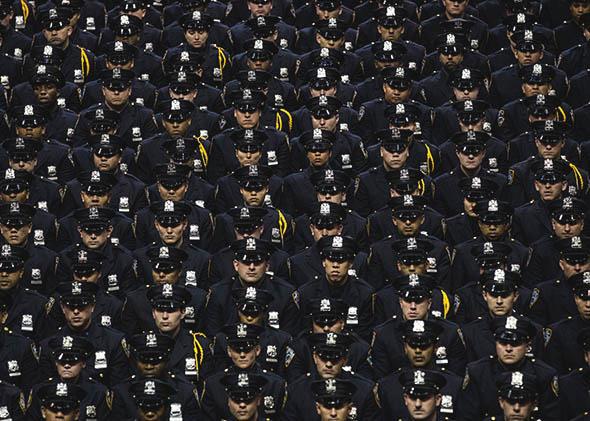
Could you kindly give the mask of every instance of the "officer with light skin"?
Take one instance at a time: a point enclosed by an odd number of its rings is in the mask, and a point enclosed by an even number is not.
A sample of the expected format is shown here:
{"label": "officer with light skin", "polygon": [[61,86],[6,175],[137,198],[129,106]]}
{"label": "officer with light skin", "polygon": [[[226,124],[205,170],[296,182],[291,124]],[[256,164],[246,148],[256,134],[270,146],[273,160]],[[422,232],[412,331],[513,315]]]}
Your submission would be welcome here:
{"label": "officer with light skin", "polygon": [[403,386],[404,391],[403,396],[404,403],[410,415],[408,420],[415,421],[435,421],[439,419],[437,413],[442,400],[440,391],[446,383],[446,381],[442,374],[434,371],[422,370],[405,370],[400,376],[400,382]]}
{"label": "officer with light skin", "polygon": [[255,421],[259,420],[259,406],[261,402],[261,395],[263,388],[266,383],[266,378],[256,374],[237,373],[227,375],[221,380],[225,387],[228,398],[228,404],[229,410],[236,421]]}
{"label": "officer with light skin", "polygon": [[487,418],[485,420],[491,419],[509,421],[528,421],[533,419],[533,412],[537,404],[537,398],[538,394],[535,382],[536,380],[535,376],[525,372],[516,371],[512,372],[503,373],[497,381],[498,391],[498,400],[503,413],[503,417]]}
{"label": "officer with light skin", "polygon": [[352,397],[356,389],[355,385],[350,381],[338,379],[327,379],[313,382],[311,386],[314,393],[316,404],[316,409],[321,421],[344,421],[348,420],[352,410]]}

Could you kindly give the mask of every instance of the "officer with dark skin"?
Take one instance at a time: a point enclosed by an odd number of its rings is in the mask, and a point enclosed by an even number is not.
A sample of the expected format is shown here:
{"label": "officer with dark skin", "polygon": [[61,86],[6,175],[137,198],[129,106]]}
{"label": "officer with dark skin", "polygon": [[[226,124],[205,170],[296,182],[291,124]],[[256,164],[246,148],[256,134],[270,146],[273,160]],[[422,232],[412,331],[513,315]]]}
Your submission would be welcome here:
{"label": "officer with dark skin", "polygon": [[539,399],[538,393],[537,378],[527,372],[515,371],[510,373],[503,373],[498,379],[496,383],[498,400],[501,410],[501,415],[485,418],[484,421],[489,421],[494,420],[505,421],[516,420],[529,421],[536,418],[536,413],[535,409]]}
{"label": "officer with dark skin", "polygon": [[[256,359],[256,363],[264,370],[278,375],[286,379],[285,374],[288,358],[292,358],[291,336],[283,330],[278,329],[278,316],[276,312],[269,312],[268,308],[273,299],[272,295],[267,291],[253,287],[233,289],[232,293],[238,322],[248,325],[255,325],[261,327],[260,336],[260,352]],[[215,336],[215,347],[214,351],[216,372],[233,366],[232,356],[227,354],[228,336],[222,331]]]}
{"label": "officer with dark skin", "polygon": [[135,77],[134,71],[118,68],[101,72],[102,90],[104,98],[104,103],[96,104],[82,111],[74,136],[74,145],[84,144],[83,140],[90,134],[91,130],[87,116],[101,109],[112,110],[118,114],[119,123],[116,132],[126,143],[130,147],[135,150],[141,142],[157,133],[157,127],[152,110],[137,103],[131,103],[132,81]]}
{"label": "officer with dark skin", "polygon": [[132,382],[129,388],[129,394],[134,403],[137,408],[135,415],[136,419],[142,421],[161,421],[170,420],[175,413],[176,407],[172,406],[172,397],[178,392],[168,383],[157,379],[146,378]]}
{"label": "officer with dark skin", "polygon": [[356,390],[352,397],[352,403],[358,419],[369,420],[379,419],[379,412],[372,393],[373,382],[360,375],[343,369],[347,362],[347,355],[349,350],[351,339],[346,333],[339,333],[329,332],[313,334],[310,338],[314,365],[311,371],[290,383],[287,391],[288,397],[283,413],[283,419],[289,421],[299,419],[303,416],[315,421],[321,419],[321,414],[317,413],[316,406],[311,387],[314,381],[339,380],[347,380],[356,386]]}
{"label": "officer with dark skin", "polygon": [[288,282],[267,273],[271,249],[271,243],[252,237],[242,239],[234,241],[232,247],[235,257],[233,261],[234,274],[212,285],[210,289],[207,310],[207,332],[215,336],[225,325],[236,322],[237,315],[226,310],[235,306],[231,291],[237,288],[245,288],[250,286],[268,291],[273,297],[273,301],[269,307],[269,311],[277,313],[278,327],[290,333],[295,332],[297,328],[297,311],[291,306],[291,295],[294,287]]}
{"label": "officer with dark skin", "polygon": [[[5,385],[9,383],[15,386],[24,393],[28,393],[33,386],[39,381],[37,348],[32,340],[21,335],[13,332],[7,327],[5,323],[8,317],[8,312],[13,305],[13,298],[9,293],[2,291],[0,294],[0,324],[2,327],[0,330],[0,341],[4,344],[0,354],[3,361],[16,361],[9,367],[4,365],[0,373],[0,384]],[[13,396],[8,389],[5,396]],[[23,408],[20,412],[24,412],[27,408]]]}
{"label": "officer with dark skin", "polygon": [[68,155],[69,149],[66,145],[48,137],[47,134],[47,118],[46,111],[39,105],[27,105],[20,107],[15,107],[13,113],[12,127],[17,137],[29,138],[43,144],[37,156],[37,160],[35,171],[38,175],[42,176],[52,181],[58,182],[62,185],[74,177],[74,171],[72,162]]}
{"label": "officer with dark skin", "polygon": [[554,29],[555,39],[557,45],[558,51],[564,51],[577,45],[582,44],[587,40],[584,37],[584,28],[580,25],[580,20],[583,15],[590,12],[590,3],[586,0],[570,0],[568,2],[571,19],[563,23]]}
{"label": "officer with dark skin", "polygon": [[576,74],[584,70],[587,66],[587,52],[589,48],[587,44],[590,37],[590,13],[585,13],[579,17],[579,23],[582,28],[585,42],[582,42],[575,46],[563,51],[559,58],[559,68],[563,70],[569,77],[573,77]]}
{"label": "officer with dark skin", "polygon": [[[265,218],[267,214],[267,209],[260,207],[255,207],[239,206],[229,210],[226,214],[232,218],[235,239],[240,240],[244,238],[253,237],[258,239],[262,238],[265,230]],[[227,278],[233,274],[233,267],[232,262],[235,257],[234,251],[230,245],[222,248],[212,255],[210,270],[210,276],[213,282]],[[289,255],[286,251],[275,247],[271,252],[269,260],[269,267],[267,271],[282,279],[289,280],[289,274],[288,263]]]}
{"label": "officer with dark skin", "polygon": [[[280,209],[268,204],[267,196],[270,190],[270,179],[273,172],[266,166],[247,166],[237,169],[234,173],[239,182],[242,199],[241,207],[245,206],[249,208],[261,208],[266,211],[263,217],[263,230],[260,237],[278,248],[290,253],[293,247],[293,222],[291,217]],[[237,212],[235,207],[224,213],[218,214],[215,219],[215,230],[210,248],[216,252],[235,239],[235,227],[232,222]]]}
{"label": "officer with dark skin", "polygon": [[88,359],[86,367],[88,375],[109,387],[118,383],[128,376],[128,351],[126,342],[123,334],[117,330],[101,325],[93,319],[92,314],[95,308],[98,285],[90,282],[65,282],[59,284],[56,290],[60,297],[59,304],[64,314],[66,323],[52,336],[47,336],[41,342],[40,365],[40,372],[43,378],[55,378],[57,371],[55,361],[56,356],[52,353],[49,344],[54,340],[60,341],[64,336],[84,336],[92,345],[95,351],[92,357]]}
{"label": "officer with dark skin", "polygon": [[[349,271],[353,266],[358,248],[353,238],[337,235],[327,235],[317,241],[317,249],[319,250],[324,273],[311,277],[293,293],[291,307],[301,315],[310,314],[312,300],[326,297],[344,300],[348,306],[346,314],[346,324],[349,329],[366,339],[370,334],[369,330],[373,317],[373,288],[366,282],[357,276],[355,270],[349,275]],[[304,328],[299,319],[299,326],[291,331],[294,335]]]}
{"label": "officer with dark skin", "polygon": [[[173,247],[153,245],[146,250],[142,249],[136,252],[138,256],[138,265],[141,265],[140,276],[146,280],[145,284],[128,293],[122,315],[122,329],[129,334],[133,334],[154,328],[154,321],[145,309],[149,307],[150,294],[160,286],[165,285],[183,286],[184,290],[189,294],[189,300],[186,304],[183,320],[183,326],[196,331],[204,322],[204,316],[207,303],[207,295],[201,284],[207,284],[196,277],[196,271],[188,270],[183,273],[183,266],[188,260],[188,254],[181,249]],[[199,261],[193,268],[199,270],[204,264]],[[193,260],[197,260],[194,256],[190,256]]]}
{"label": "officer with dark skin", "polygon": [[55,361],[57,376],[38,383],[32,390],[31,401],[28,410],[28,414],[31,420],[39,421],[43,419],[39,392],[47,385],[56,381],[65,383],[69,386],[74,385],[82,389],[85,395],[80,404],[80,414],[82,419],[88,419],[107,420],[110,412],[109,392],[106,386],[90,377],[85,369],[88,360],[94,351],[93,344],[82,336],[65,336],[55,338],[49,343],[50,349]]}
{"label": "officer with dark skin", "polygon": [[577,369],[566,375],[559,378],[559,387],[562,394],[560,401],[563,416],[572,417],[582,414],[579,419],[581,420],[590,409],[590,404],[583,398],[583,394],[587,392],[588,376],[588,372],[590,368],[590,328],[586,327],[579,331],[576,337],[577,349],[578,354],[581,350],[584,357],[584,363]]}
{"label": "officer with dark skin", "polygon": [[[499,269],[490,269],[485,271],[480,282],[482,286],[482,295],[488,311],[469,323],[464,324],[463,332],[469,360],[471,362],[495,353],[493,325],[496,319],[512,315],[517,318],[522,317],[516,312],[515,305],[519,297],[518,287],[521,280],[516,273]],[[540,357],[544,354],[541,326],[535,324],[536,331],[531,343],[532,347],[531,354]]]}
{"label": "officer with dark skin", "polygon": [[166,371],[166,366],[175,341],[166,335],[149,331],[131,337],[129,341],[130,353],[134,374],[130,377],[112,388],[112,408],[110,415],[119,419],[132,419],[138,410],[137,403],[130,395],[131,384],[137,381],[149,379],[156,379],[170,385],[175,392],[170,398],[171,415],[186,417],[199,417],[201,413],[201,408],[199,403],[198,392],[194,385],[181,375],[177,375]]}
{"label": "officer with dark skin", "polygon": [[559,265],[560,256],[556,246],[558,241],[576,236],[581,236],[584,230],[587,207],[584,202],[576,198],[566,197],[566,198],[552,202],[549,207],[551,217],[550,221],[551,225],[552,233],[549,237],[544,237],[533,243],[530,246],[531,251],[528,264],[524,271],[523,276],[526,284],[534,286],[545,280],[558,277],[561,271]]}
{"label": "officer with dark skin", "polygon": [[557,371],[543,362],[526,356],[531,340],[536,334],[535,326],[527,319],[509,316],[496,319],[493,325],[496,353],[492,356],[488,356],[467,365],[466,372],[462,388],[457,401],[457,412],[459,420],[468,420],[501,415],[503,411],[496,397],[495,377],[505,373],[512,373],[519,371],[536,376],[539,387],[539,408],[546,420],[561,420],[558,404]]}
{"label": "officer with dark skin", "polygon": [[480,231],[475,207],[478,202],[492,199],[496,196],[496,192],[498,187],[493,180],[487,177],[476,177],[470,179],[466,178],[460,181],[459,186],[463,194],[463,205],[464,211],[450,218],[445,218],[442,222],[444,234],[443,239],[451,246],[462,243],[478,235]]}
{"label": "officer with dark skin", "polygon": [[353,407],[352,398],[356,390],[355,385],[350,381],[338,379],[316,380],[311,385],[316,405],[316,411],[320,418],[320,421],[344,421],[348,419],[350,415],[353,415]]}
{"label": "officer with dark skin", "polygon": [[[189,314],[189,305],[191,298],[191,294],[186,288],[165,283],[150,289],[148,297],[151,304],[152,314],[156,327],[155,333],[170,336],[174,341],[173,348],[166,366],[167,371],[188,378],[195,386],[200,387],[202,380],[207,378],[212,372],[213,368],[212,345],[203,333],[195,330],[190,330],[183,325],[183,321]],[[148,310],[144,308],[142,311]]]}
{"label": "officer with dark skin", "polygon": [[498,173],[494,173],[489,170],[485,169],[482,165],[486,155],[487,141],[489,137],[484,133],[472,131],[467,131],[453,138],[455,145],[456,155],[459,162],[457,166],[451,171],[438,177],[434,180],[436,188],[434,196],[433,207],[446,217],[451,217],[463,211],[462,200],[463,195],[459,185],[462,179],[476,177],[490,177],[499,187],[498,196],[502,197],[504,187],[507,183],[506,177]]}
{"label": "officer with dark skin", "polygon": [[347,356],[347,366],[354,372],[368,379],[374,379],[374,374],[369,356],[369,344],[359,336],[346,327],[347,312],[348,306],[342,299],[321,298],[312,300],[309,314],[305,316],[305,321],[310,323],[310,328],[304,330],[294,338],[288,349],[286,364],[288,382],[293,381],[313,370],[314,365],[311,341],[314,335],[320,333],[328,333],[347,334],[351,340]]}
{"label": "officer with dark skin", "polygon": [[83,389],[77,385],[54,381],[49,384],[42,387],[37,391],[37,396],[41,404],[41,411],[42,419],[52,421],[60,420],[67,421],[76,421],[81,415],[80,410],[81,402],[85,397],[85,393]]}
{"label": "officer with dark skin", "polygon": [[48,300],[45,296],[26,288],[21,283],[24,273],[24,265],[28,257],[27,251],[20,247],[3,244],[0,253],[0,290],[12,297],[12,304],[8,309],[8,314],[2,324],[14,332],[32,339],[37,343],[51,332],[52,324],[47,316],[53,305],[55,300]]}
{"label": "officer with dark skin", "polygon": [[436,348],[442,328],[433,321],[409,320],[398,327],[403,341],[403,355],[398,358],[400,367],[380,380],[374,393],[384,415],[389,418],[394,418],[399,414],[409,415],[408,410],[399,396],[403,394],[403,386],[400,380],[410,372],[429,370],[442,376],[447,381],[440,391],[442,396],[441,415],[451,416],[454,412],[454,407],[461,384],[461,377],[449,371],[445,367],[447,361],[446,348]]}
{"label": "officer with dark skin", "polygon": [[371,355],[376,378],[380,378],[391,373],[398,366],[400,358],[404,356],[404,346],[402,338],[398,335],[402,325],[408,320],[415,320],[430,321],[437,326],[440,331],[438,345],[445,357],[441,359],[440,366],[445,368],[459,375],[463,373],[466,362],[466,352],[461,331],[458,325],[441,317],[443,313],[439,311],[431,311],[433,300],[434,283],[425,278],[414,274],[401,279],[398,283],[399,292],[397,298],[401,311],[376,327],[373,332]]}
{"label": "officer with dark skin", "polygon": [[[350,190],[350,177],[342,171],[327,169],[323,169],[313,173],[310,179],[314,187],[316,194],[317,202],[330,202],[344,206],[346,202],[347,195]],[[346,209],[346,213],[343,222],[343,234],[356,239],[360,249],[364,251],[368,250],[368,244],[366,228],[366,220],[351,209]],[[302,251],[307,247],[312,246],[314,242],[314,238],[310,226],[310,215],[302,215],[294,221],[295,230],[294,234],[295,240],[295,249],[298,253]]]}
{"label": "officer with dark skin", "polygon": [[240,376],[240,374],[252,375],[258,375],[266,379],[266,383],[262,391],[262,404],[259,408],[267,419],[278,419],[280,411],[285,400],[286,381],[279,376],[263,369],[257,361],[261,353],[260,337],[264,328],[258,325],[238,323],[225,326],[222,332],[226,335],[226,349],[219,351],[227,353],[233,364],[227,369],[220,371],[206,379],[202,399],[203,412],[206,414],[205,419],[213,421],[219,419],[228,417],[229,413],[224,396],[222,379],[229,374]]}

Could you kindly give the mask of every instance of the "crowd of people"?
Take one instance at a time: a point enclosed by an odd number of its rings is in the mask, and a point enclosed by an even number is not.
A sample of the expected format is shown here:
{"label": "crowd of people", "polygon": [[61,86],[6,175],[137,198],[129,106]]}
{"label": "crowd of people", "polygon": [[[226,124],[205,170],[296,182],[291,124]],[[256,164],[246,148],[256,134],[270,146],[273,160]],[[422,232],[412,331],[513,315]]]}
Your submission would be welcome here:
{"label": "crowd of people", "polygon": [[243,421],[540,420],[545,421],[590,420],[590,225],[586,224],[590,194],[590,0],[278,0],[0,0],[0,420]]}

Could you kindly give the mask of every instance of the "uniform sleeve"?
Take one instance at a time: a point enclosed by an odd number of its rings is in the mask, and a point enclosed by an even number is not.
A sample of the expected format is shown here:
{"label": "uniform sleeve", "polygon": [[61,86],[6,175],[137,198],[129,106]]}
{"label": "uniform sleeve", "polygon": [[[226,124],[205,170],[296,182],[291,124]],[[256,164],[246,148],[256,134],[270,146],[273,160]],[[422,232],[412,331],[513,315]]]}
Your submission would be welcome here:
{"label": "uniform sleeve", "polygon": [[481,401],[477,381],[478,379],[471,375],[469,367],[467,367],[466,370],[462,388],[458,395],[457,404],[457,410],[456,412],[458,421],[470,421],[482,419],[483,415],[481,412]]}
{"label": "uniform sleeve", "polygon": [[370,354],[376,378],[381,378],[391,373],[394,369],[389,358],[390,352],[387,348],[387,338],[375,331],[374,330]]}
{"label": "uniform sleeve", "polygon": [[124,338],[121,338],[119,342],[112,351],[110,360],[109,375],[109,384],[112,386],[120,383],[129,376],[129,360],[127,356],[127,351],[126,349],[127,345]]}

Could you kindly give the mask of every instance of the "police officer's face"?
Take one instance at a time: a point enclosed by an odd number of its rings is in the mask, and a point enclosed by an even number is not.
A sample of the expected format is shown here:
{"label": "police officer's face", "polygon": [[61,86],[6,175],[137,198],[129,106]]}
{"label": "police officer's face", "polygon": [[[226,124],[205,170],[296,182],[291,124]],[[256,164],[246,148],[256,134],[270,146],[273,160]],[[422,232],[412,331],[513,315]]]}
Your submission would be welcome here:
{"label": "police officer's face", "polygon": [[326,151],[310,151],[306,153],[307,158],[309,162],[312,167],[320,168],[327,164],[331,157],[331,149]]}
{"label": "police officer's face", "polygon": [[555,144],[553,143],[543,143],[539,140],[535,140],[535,144],[539,155],[545,159],[552,159],[560,157],[562,149],[565,145],[565,139]]}
{"label": "police officer's face", "polygon": [[404,32],[404,28],[403,25],[399,27],[385,27],[377,24],[377,30],[380,36],[382,41],[395,41],[399,40]]}
{"label": "police officer's face", "polygon": [[384,148],[385,147],[380,147],[380,153],[382,160],[384,166],[388,171],[398,169],[404,166],[409,156],[409,146],[400,152],[391,152]]}
{"label": "police officer's face", "polygon": [[461,54],[439,54],[439,61],[444,68],[449,69],[454,69],[461,64],[464,58],[464,56],[461,52]]}
{"label": "police officer's face", "polygon": [[0,199],[4,202],[15,202],[22,203],[26,201],[29,197],[29,192],[30,191],[27,190],[20,192],[13,192],[9,194],[4,193],[0,193]]}
{"label": "police officer's face", "polygon": [[531,52],[529,51],[525,52],[515,49],[514,54],[519,64],[522,66],[530,65],[538,63],[542,59],[543,55],[543,51],[537,51]]}
{"label": "police officer's face", "polygon": [[172,334],[176,332],[180,327],[180,325],[185,316],[185,312],[181,309],[169,310],[152,309],[152,315],[157,327],[161,333],[166,334]]}
{"label": "police officer's face", "polygon": [[97,156],[96,154],[92,154],[92,158],[94,166],[101,171],[114,171],[118,168],[121,161],[121,154],[117,154],[109,157],[105,156]]}
{"label": "police officer's face", "polygon": [[8,272],[0,269],[0,290],[10,290],[16,286],[19,282],[23,274],[23,269],[12,272]]}
{"label": "police officer's face", "polygon": [[234,228],[235,237],[236,235],[236,240],[240,240],[246,238],[251,238],[249,237],[260,239],[262,234],[264,231],[264,226],[262,225],[249,232],[241,231],[241,232],[235,229]]}
{"label": "police officer's face", "polygon": [[21,171],[25,171],[31,173],[33,172],[37,164],[38,160],[36,158],[26,161],[19,161],[9,160],[9,164],[12,169]]}
{"label": "police officer's face", "polygon": [[[180,93],[175,91],[171,89],[168,90],[171,99],[173,99],[186,100],[190,102],[192,102],[196,96],[197,94],[197,90],[192,90],[186,93]],[[198,74],[203,72],[196,72]]]}
{"label": "police officer's face", "polygon": [[583,2],[575,1],[570,4],[569,8],[571,15],[573,19],[578,20],[583,14],[588,13],[590,12],[590,3],[586,2]]}
{"label": "police officer's face", "polygon": [[501,223],[503,224],[497,223],[498,224],[484,223],[478,220],[478,226],[483,237],[489,241],[493,241],[501,239],[507,232],[511,224],[505,223]]}
{"label": "police officer's face", "polygon": [[115,64],[111,62],[107,58],[105,61],[105,66],[107,70],[111,70],[116,68],[128,70],[132,70],[134,67],[134,60],[132,59],[126,63],[122,64]]}
{"label": "police officer's face", "polygon": [[177,137],[184,136],[187,132],[187,131],[192,121],[189,117],[189,119],[182,121],[170,121],[163,119],[162,122],[164,128],[168,134],[172,137]]}
{"label": "police officer's face", "polygon": [[241,167],[258,164],[262,155],[262,151],[246,152],[236,149],[236,156],[238,160]]}
{"label": "police officer's face", "polygon": [[325,10],[320,9],[318,6],[315,6],[316,14],[320,20],[327,20],[331,18],[338,18],[341,12],[341,6],[337,7],[336,9],[331,11]]}
{"label": "police officer's face", "polygon": [[157,231],[161,239],[165,244],[169,246],[174,245],[180,242],[187,225],[187,221],[184,221],[179,224],[175,226],[164,226],[160,224],[156,219],[154,224]]}
{"label": "police officer's face", "polygon": [[316,33],[316,40],[320,48],[326,48],[340,50],[343,46],[345,42],[345,37],[343,36],[337,39],[327,38],[324,37],[318,33],[317,35]]}
{"label": "police officer's face", "polygon": [[102,90],[106,104],[112,107],[116,108],[124,106],[128,101],[130,97],[131,93],[131,87],[124,89],[113,89],[102,87]]}
{"label": "police officer's face", "polygon": [[553,229],[555,236],[559,239],[565,239],[581,235],[584,225],[584,220],[577,221],[572,224],[568,223],[562,224],[558,223],[554,218],[551,221]]}
{"label": "police officer's face", "polygon": [[409,98],[411,93],[411,89],[402,89],[393,87],[386,83],[383,83],[382,88],[384,93],[384,97],[387,102],[391,104],[395,104],[407,101]]}
{"label": "police officer's face", "polygon": [[243,323],[247,324],[258,325],[262,326],[262,325],[264,321],[265,314],[266,313],[262,312],[256,315],[251,315],[249,314],[247,315],[238,310],[238,315],[239,323]]}
{"label": "police officer's face", "polygon": [[312,115],[311,119],[312,123],[312,127],[315,129],[319,128],[325,130],[334,132],[336,129],[339,122],[339,116],[337,112],[335,115],[328,118],[319,118],[319,119]]}
{"label": "police officer's face", "polygon": [[250,70],[269,71],[271,67],[272,63],[272,60],[252,60],[248,58],[247,61],[247,65]]}
{"label": "police officer's face", "polygon": [[101,274],[100,271],[96,271],[87,274],[79,275],[74,272],[72,276],[73,276],[73,280],[77,282],[82,282],[97,283],[99,278]]}
{"label": "police officer's face", "polygon": [[165,421],[166,406],[165,405],[156,409],[152,409],[138,408],[138,421]]}
{"label": "police officer's face", "polygon": [[110,237],[111,237],[113,228],[111,226],[105,230],[98,233],[96,232],[91,232],[89,233],[82,229],[78,229],[83,244],[90,249],[98,249],[104,246]]}
{"label": "police officer's face", "polygon": [[453,87],[453,92],[454,98],[458,101],[471,100],[475,100],[478,98],[479,94],[480,91],[478,87],[475,88],[471,90],[467,89],[463,90],[459,90],[459,89]]}
{"label": "police officer's face", "polygon": [[175,284],[180,276],[181,271],[180,269],[171,271],[170,272],[166,271],[166,272],[152,268],[152,278],[156,284],[160,285],[163,284]]}
{"label": "police officer's face", "polygon": [[409,219],[401,219],[395,215],[393,218],[393,222],[397,229],[399,233],[405,236],[412,236],[417,233],[424,222],[426,216],[422,215],[417,218],[418,219],[413,220]]}
{"label": "police officer's face", "polygon": [[406,393],[403,394],[404,402],[409,413],[413,420],[430,420],[440,404],[441,399],[441,395],[433,395],[422,398],[411,396]]}
{"label": "police officer's face", "polygon": [[261,4],[259,4],[263,2],[254,2],[248,1],[247,4],[248,8],[250,11],[252,16],[268,16],[270,13],[272,9],[272,1],[269,1],[265,3]]}
{"label": "police officer's face", "polygon": [[22,137],[29,137],[37,140],[43,138],[43,137],[44,136],[46,131],[45,126],[29,127],[22,127],[16,126],[16,132],[17,136]]}
{"label": "police officer's face", "polygon": [[318,202],[328,202],[340,204],[346,200],[346,193],[342,192],[339,192],[334,194],[330,193],[317,193],[317,198]]}
{"label": "police officer's face", "polygon": [[128,36],[122,36],[116,35],[115,37],[115,41],[122,41],[130,44],[136,46],[139,42],[140,38],[140,34],[138,33],[139,34],[135,34]]}
{"label": "police officer's face", "polygon": [[163,186],[159,183],[157,183],[159,193],[163,201],[167,200],[178,201],[183,199],[188,189],[188,182],[184,183],[178,187],[172,188],[167,188]]}
{"label": "police officer's face", "polygon": [[56,362],[56,368],[60,379],[64,380],[68,380],[77,379],[80,374],[82,370],[86,365],[83,361],[73,363],[67,362]]}
{"label": "police officer's face", "polygon": [[482,119],[476,122],[471,122],[467,124],[463,122],[463,121],[459,119],[459,124],[461,132],[474,131],[482,131],[485,120],[486,119]]}
{"label": "police officer's face", "polygon": [[568,279],[574,275],[590,270],[590,259],[588,259],[583,263],[569,263],[564,259],[560,259],[559,264],[560,267],[563,272],[565,278]]}
{"label": "police officer's face", "polygon": [[504,421],[524,421],[529,420],[535,406],[536,402],[532,401],[528,401],[522,402],[516,401],[512,402],[499,397],[499,403],[504,415]]}
{"label": "police officer's face", "polygon": [[235,417],[236,421],[249,421],[255,419],[258,409],[260,402],[260,397],[256,397],[253,401],[249,402],[237,402],[230,398],[228,398],[228,405],[230,413]]}
{"label": "police officer's face", "polygon": [[209,33],[208,31],[201,29],[188,29],[184,34],[187,42],[191,47],[197,49],[202,48],[205,46],[208,39]]}
{"label": "police officer's face", "polygon": [[336,224],[330,227],[326,227],[322,228],[316,226],[310,223],[310,229],[315,242],[319,241],[322,238],[326,236],[340,235],[342,231],[343,227],[341,224]]}
{"label": "police officer's face", "polygon": [[84,206],[86,208],[94,206],[103,207],[107,205],[110,200],[110,193],[100,194],[102,195],[93,194],[89,194],[85,191],[81,191],[80,196],[81,194],[81,199]]}
{"label": "police officer's face", "polygon": [[40,104],[52,104],[56,102],[58,94],[58,89],[56,85],[52,84],[45,83],[43,84],[37,84],[33,86],[33,90],[37,99]]}
{"label": "police officer's face", "polygon": [[67,411],[57,411],[53,409],[43,407],[41,408],[43,419],[49,421],[74,421],[79,419],[79,410]]}
{"label": "police officer's face", "polygon": [[327,407],[319,403],[316,403],[316,411],[319,416],[321,421],[346,421],[350,412],[352,408],[352,403],[345,404],[340,407]]}
{"label": "police officer's face", "polygon": [[244,201],[247,206],[251,206],[258,207],[263,205],[265,197],[269,190],[268,186],[267,186],[257,191],[255,190],[247,190],[243,188],[240,188],[240,192]]}
{"label": "police officer's face", "polygon": [[432,299],[424,299],[419,302],[415,300],[411,300],[407,301],[404,299],[400,298],[399,301],[403,316],[404,320],[421,320],[425,319],[427,315],[432,303]]}
{"label": "police officer's face", "polygon": [[73,330],[83,330],[90,324],[93,311],[94,311],[95,305],[93,304],[82,307],[71,307],[61,303],[62,310],[67,323]]}
{"label": "police officer's face", "polygon": [[322,359],[315,351],[312,355],[318,373],[322,379],[328,379],[337,377],[341,372],[343,366],[347,363],[347,358],[343,357],[335,361],[330,361]]}
{"label": "police officer's face", "polygon": [[234,269],[237,273],[239,277],[244,283],[249,284],[258,282],[264,275],[268,268],[268,262],[264,261],[254,262],[245,262],[233,260]]}
{"label": "police officer's face", "polygon": [[59,29],[53,29],[49,30],[47,29],[43,29],[42,32],[48,44],[53,46],[58,47],[64,46],[73,32],[72,28],[69,25]]}
{"label": "police officer's face", "polygon": [[251,367],[255,363],[256,359],[260,354],[261,350],[260,345],[257,345],[248,351],[239,351],[234,349],[230,346],[227,347],[227,352],[229,357],[232,361],[235,366],[240,369],[246,369]]}
{"label": "police officer's face", "polygon": [[136,361],[136,365],[138,370],[141,375],[148,377],[158,377],[165,371],[167,360],[165,360],[158,363],[148,362]]}
{"label": "police officer's face", "polygon": [[467,154],[463,152],[456,152],[459,162],[462,168],[467,171],[477,171],[481,167],[483,160],[485,156],[485,150],[484,150],[477,154],[471,153]]}
{"label": "police officer's face", "polygon": [[404,263],[398,260],[397,265],[398,271],[403,275],[407,275],[414,274],[421,275],[426,274],[428,265],[427,261],[420,262]]}
{"label": "police officer's face", "polygon": [[315,333],[341,333],[343,330],[345,326],[345,321],[343,320],[337,320],[336,322],[331,325],[327,325],[327,324],[320,325],[314,322],[312,324],[312,332]]}
{"label": "police officer's face", "polygon": [[250,129],[254,128],[258,126],[261,114],[261,110],[257,110],[253,112],[247,111],[241,111],[235,108],[234,115],[237,121],[238,125],[242,128],[246,129]]}
{"label": "police officer's face", "polygon": [[310,88],[310,93],[311,97],[326,96],[331,96],[335,97],[336,96],[337,88],[335,85],[334,87],[330,87],[326,89],[316,89]]}
{"label": "police officer's face", "polygon": [[535,180],[534,183],[535,188],[542,200],[546,201],[550,201],[558,199],[567,188],[567,182],[562,181],[555,183],[543,183],[539,181]]}
{"label": "police officer's face", "polygon": [[409,361],[412,367],[417,368],[424,367],[428,365],[432,359],[434,351],[435,345],[431,344],[427,346],[410,346],[408,343],[404,342],[404,350],[405,354]]}
{"label": "police officer's face", "polygon": [[22,245],[26,240],[32,229],[32,224],[27,224],[20,227],[7,227],[6,225],[0,224],[0,232],[3,237],[8,244],[15,246]]}
{"label": "police officer's face", "polygon": [[525,97],[529,97],[531,96],[540,94],[547,95],[551,88],[551,84],[525,83],[522,83],[522,90]]}
{"label": "police officer's face", "polygon": [[577,295],[574,296],[576,306],[579,314],[584,320],[590,320],[590,299],[583,299],[581,298]]}
{"label": "police officer's face", "polygon": [[526,342],[518,345],[514,345],[507,343],[503,343],[496,340],[496,353],[500,362],[504,364],[509,365],[515,364],[519,362],[524,358],[530,343]]}
{"label": "police officer's face", "polygon": [[328,282],[331,284],[341,284],[347,279],[348,275],[348,271],[352,265],[352,261],[347,260],[342,262],[336,261],[329,259],[323,259],[322,262]]}
{"label": "police officer's face", "polygon": [[493,295],[486,291],[483,291],[483,297],[487,305],[489,311],[492,316],[500,317],[507,315],[512,312],[513,307],[516,300],[518,296],[518,292],[509,293],[502,295]]}

